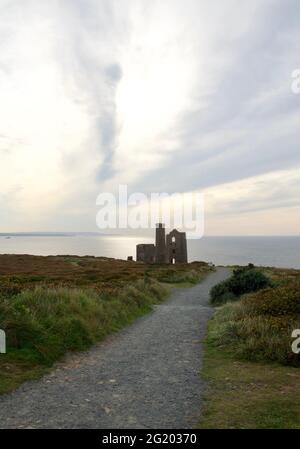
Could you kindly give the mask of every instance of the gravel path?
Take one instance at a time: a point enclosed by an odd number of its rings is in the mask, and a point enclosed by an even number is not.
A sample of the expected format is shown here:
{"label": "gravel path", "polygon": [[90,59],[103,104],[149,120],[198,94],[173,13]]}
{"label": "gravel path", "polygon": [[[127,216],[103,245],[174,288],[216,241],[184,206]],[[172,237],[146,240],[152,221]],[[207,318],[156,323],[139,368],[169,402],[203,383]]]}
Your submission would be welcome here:
{"label": "gravel path", "polygon": [[26,383],[13,393],[0,397],[0,428],[172,428],[190,428],[197,422],[200,413],[202,393],[205,385],[198,375],[201,365],[201,340],[204,334],[206,321],[212,315],[212,309],[208,305],[208,292],[213,285],[229,276],[229,269],[219,267],[216,272],[210,274],[205,281],[189,289],[176,289],[168,301],[161,305],[156,306],[153,312],[137,320],[134,324],[96,346],[87,352],[70,355],[49,374],[39,380]]}

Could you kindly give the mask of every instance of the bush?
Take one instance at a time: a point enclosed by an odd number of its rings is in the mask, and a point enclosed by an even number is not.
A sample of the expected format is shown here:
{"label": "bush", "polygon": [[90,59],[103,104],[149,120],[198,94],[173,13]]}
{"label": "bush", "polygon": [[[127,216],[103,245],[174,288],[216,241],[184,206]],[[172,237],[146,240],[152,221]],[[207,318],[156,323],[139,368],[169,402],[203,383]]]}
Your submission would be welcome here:
{"label": "bush", "polygon": [[245,306],[249,314],[254,315],[266,315],[275,317],[292,316],[300,316],[300,281],[294,281],[294,282],[271,289],[269,288],[262,291],[255,295],[250,295],[244,300]]}
{"label": "bush", "polygon": [[248,267],[235,270],[233,275],[229,282],[230,282],[230,291],[237,296],[243,295],[243,294],[251,292],[255,292],[270,286],[271,282],[262,272],[254,268],[251,265]]}
{"label": "bush", "polygon": [[233,301],[237,299],[236,295],[232,292],[230,290],[230,286],[228,280],[227,280],[217,284],[211,289],[210,294],[211,303],[214,305],[220,305],[230,301]]}
{"label": "bush", "polygon": [[220,305],[237,299],[244,294],[257,291],[268,287],[272,285],[271,281],[260,271],[254,268],[251,264],[247,267],[239,268],[234,270],[233,274],[229,279],[218,284],[212,288],[210,293],[211,303],[214,305]]}
{"label": "bush", "polygon": [[239,302],[225,305],[213,318],[210,328],[208,340],[213,346],[233,351],[238,358],[254,361],[274,361],[287,365],[300,366],[300,360],[299,355],[293,353],[291,349],[291,338],[292,330],[300,327],[300,282],[293,282],[292,284],[264,290],[248,295]]}

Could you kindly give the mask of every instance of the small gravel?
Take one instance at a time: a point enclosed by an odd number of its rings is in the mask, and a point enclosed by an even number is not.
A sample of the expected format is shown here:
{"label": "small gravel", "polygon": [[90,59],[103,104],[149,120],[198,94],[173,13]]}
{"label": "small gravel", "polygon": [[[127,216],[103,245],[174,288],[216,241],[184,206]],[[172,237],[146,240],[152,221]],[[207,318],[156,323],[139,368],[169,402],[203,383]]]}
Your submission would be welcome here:
{"label": "small gravel", "polygon": [[200,284],[188,289],[175,289],[167,302],[154,307],[153,312],[135,321],[133,325],[110,337],[87,352],[70,354],[47,375],[40,380],[27,382],[14,392],[0,397],[0,428],[96,428],[100,429],[153,428],[190,428],[198,422],[201,411],[201,403],[205,384],[198,375],[201,365],[202,347],[201,342],[205,332],[205,325],[212,312],[212,308],[208,306],[208,294],[212,286],[229,276],[229,269],[219,267]]}

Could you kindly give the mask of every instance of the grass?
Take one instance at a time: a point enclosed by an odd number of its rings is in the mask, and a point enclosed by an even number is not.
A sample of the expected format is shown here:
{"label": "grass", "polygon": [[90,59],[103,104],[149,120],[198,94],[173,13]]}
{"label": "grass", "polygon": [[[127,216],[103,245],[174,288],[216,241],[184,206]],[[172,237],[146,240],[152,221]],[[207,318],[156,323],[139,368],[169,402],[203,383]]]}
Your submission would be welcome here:
{"label": "grass", "polygon": [[116,331],[129,324],[139,316],[150,311],[153,304],[161,302],[167,295],[168,290],[154,281],[150,281],[145,284],[140,280],[133,285],[129,285],[115,297],[105,298],[100,296],[93,290],[88,291],[62,288],[54,289],[44,289],[40,287],[34,290],[24,291],[12,299],[0,299],[0,319],[1,327],[6,331],[8,344],[7,353],[0,356],[0,394],[9,391],[25,380],[37,377],[68,351],[77,351],[86,349],[109,334]]}
{"label": "grass", "polygon": [[[219,309],[211,321],[212,325],[209,329],[207,336],[207,340],[213,346],[221,351],[228,349],[233,352],[238,359],[252,361],[272,361],[287,365],[300,366],[300,357],[292,352],[291,346],[292,342],[291,334],[294,329],[300,329],[300,315],[284,315],[276,316],[260,314],[256,311],[251,313],[248,302],[252,300],[250,296],[246,300],[235,303],[230,303]],[[257,294],[256,297],[261,296]]]}
{"label": "grass", "polygon": [[213,429],[300,429],[300,373],[298,368],[281,366],[276,364],[257,363],[237,360],[234,354],[227,350],[220,351],[206,343],[205,346],[204,367],[201,374],[208,383],[208,389],[205,400],[202,417],[198,428]]}
{"label": "grass", "polygon": [[80,351],[103,339],[108,335],[131,323],[138,317],[150,311],[153,305],[163,301],[167,296],[172,286],[189,286],[203,279],[211,269],[203,263],[179,265],[172,267],[155,265],[151,266],[112,259],[69,256],[59,257],[13,256],[0,256],[0,328],[5,330],[7,337],[7,354],[0,354],[0,394],[9,392],[25,381],[39,377],[50,369],[54,362],[58,360],[68,351]]}
{"label": "grass", "polygon": [[204,361],[202,375],[209,383],[200,428],[300,428],[300,357],[291,351],[291,335],[292,329],[300,328],[300,295],[299,270],[282,270],[269,268],[263,270],[274,282],[274,286],[240,298],[219,308],[209,323],[205,342]]}

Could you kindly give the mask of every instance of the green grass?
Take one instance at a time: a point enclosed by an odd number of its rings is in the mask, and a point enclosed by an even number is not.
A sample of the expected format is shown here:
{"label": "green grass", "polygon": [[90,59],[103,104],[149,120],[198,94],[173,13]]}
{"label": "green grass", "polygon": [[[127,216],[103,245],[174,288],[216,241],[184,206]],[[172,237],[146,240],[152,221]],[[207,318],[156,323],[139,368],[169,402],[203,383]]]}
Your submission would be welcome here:
{"label": "green grass", "polygon": [[[141,264],[110,259],[69,257],[51,258],[27,256],[1,256],[0,261],[0,328],[6,331],[7,339],[7,354],[0,355],[0,394],[6,393],[14,389],[24,381],[37,378],[46,372],[68,351],[81,351],[100,341],[110,334],[133,322],[138,317],[150,311],[153,305],[162,301],[166,298],[173,287],[188,287],[204,279],[211,269],[206,263],[176,265],[171,267],[165,265],[145,266]],[[35,271],[40,275],[32,275]],[[1,279],[1,269],[4,274]],[[47,279],[46,283],[41,279]]]}
{"label": "green grass", "polygon": [[292,352],[292,341],[291,337],[293,329],[300,329],[300,281],[292,281],[288,284],[266,289],[244,297],[240,301],[227,304],[218,310],[211,322],[211,326],[207,338],[210,343],[221,351],[225,348],[231,350],[237,358],[250,361],[272,361],[287,365],[300,366],[300,357]]}
{"label": "green grass", "polygon": [[291,336],[292,330],[300,328],[300,293],[299,272],[293,271],[292,276],[285,270],[276,270],[268,269],[268,274],[275,282],[274,287],[261,290],[244,296],[219,308],[209,323],[204,346],[204,359],[202,375],[208,382],[208,386],[202,418],[199,425],[200,428],[246,428],[279,429],[300,428],[300,356],[293,353],[291,349],[292,340]]}
{"label": "green grass", "polygon": [[26,380],[38,377],[49,369],[55,361],[62,357],[68,351],[78,351],[86,349],[106,336],[129,324],[139,316],[150,311],[153,304],[161,302],[168,295],[168,288],[150,279],[145,283],[141,280],[124,288],[115,296],[102,296],[92,290],[66,289],[68,288],[46,289],[39,287],[33,290],[26,290],[12,298],[0,298],[0,328],[6,331],[7,339],[7,354],[0,354],[0,394],[10,391]]}
{"label": "green grass", "polygon": [[[201,271],[193,269],[191,269],[188,271],[175,271],[171,268],[166,268],[165,270],[160,272],[155,276],[158,281],[164,283],[183,286],[188,287],[192,286],[200,282],[205,278],[207,274],[205,271]],[[151,271],[148,272],[151,273]]]}
{"label": "green grass", "polygon": [[224,348],[222,352],[206,342],[202,376],[207,382],[207,391],[201,420],[198,427],[210,429],[300,429],[300,374],[299,369],[270,363],[257,363],[237,360],[234,354]]}

